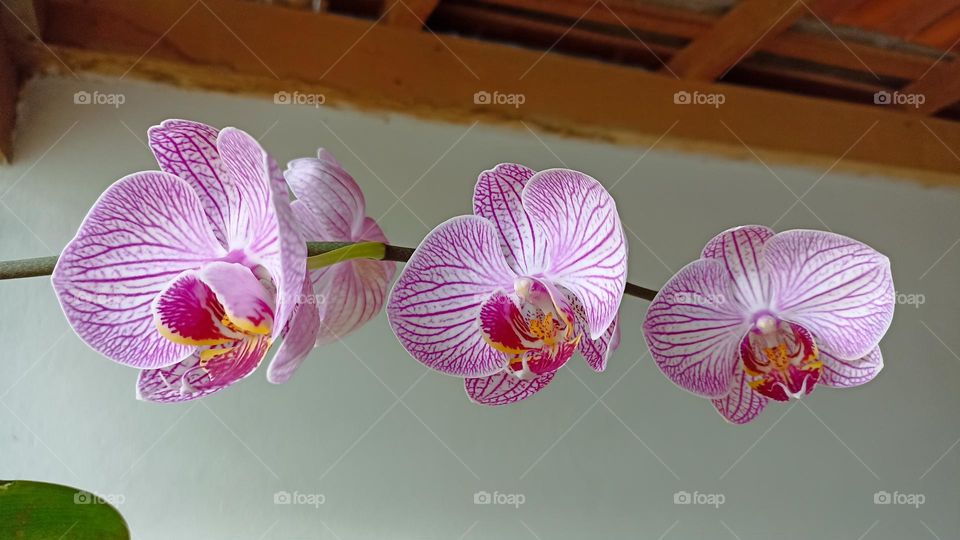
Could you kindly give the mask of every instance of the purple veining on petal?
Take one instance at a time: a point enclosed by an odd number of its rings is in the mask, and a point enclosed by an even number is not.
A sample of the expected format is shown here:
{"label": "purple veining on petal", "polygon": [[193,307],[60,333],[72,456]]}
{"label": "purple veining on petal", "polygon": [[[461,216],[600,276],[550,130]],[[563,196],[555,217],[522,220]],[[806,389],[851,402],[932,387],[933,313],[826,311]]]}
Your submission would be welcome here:
{"label": "purple veining on petal", "polygon": [[151,127],[148,133],[150,147],[162,170],[179,177],[188,183],[196,192],[218,240],[225,246],[228,217],[228,195],[225,180],[227,173],[216,146],[218,131],[213,127],[200,123],[187,120],[172,119],[164,121],[161,125]]}
{"label": "purple veining on petal", "polygon": [[365,216],[365,205],[363,193],[355,181],[336,161],[329,153],[321,149],[319,153],[320,158],[302,158],[290,162],[284,175],[288,184],[300,203],[309,211],[309,221],[305,223],[309,228],[315,241],[344,241],[359,240],[358,236],[364,232],[362,228]]}
{"label": "purple veining on petal", "polygon": [[252,256],[270,272],[277,289],[277,299],[274,327],[279,331],[285,327],[296,304],[306,269],[306,247],[304,239],[299,233],[290,203],[289,194],[281,173],[275,162],[250,135],[234,128],[226,128],[221,131],[217,142],[221,157],[229,171],[230,219],[227,238],[231,249],[241,249]]}
{"label": "purple veining on petal", "polygon": [[595,340],[584,338],[580,341],[579,350],[584,357],[589,366],[596,372],[602,372],[606,370],[608,360],[612,353],[619,345],[621,330],[619,323],[619,314],[601,337]]}
{"label": "purple veining on petal", "polygon": [[529,180],[522,194],[523,205],[533,221],[547,235],[548,253],[548,268],[544,273],[548,279],[574,293],[584,306],[589,329],[585,334],[592,339],[599,338],[610,325],[617,313],[626,283],[627,263],[627,246],[614,200],[598,181],[585,174],[567,169],[552,169],[537,173]]}
{"label": "purple veining on petal", "polygon": [[648,308],[643,325],[645,338],[651,353],[659,368],[678,386],[703,397],[716,398],[724,396],[729,390],[734,366],[739,360],[738,347],[748,328],[745,308],[732,297],[727,271],[723,264],[713,259],[701,259],[691,263],[682,269],[662,288]]}
{"label": "purple veining on petal", "polygon": [[763,254],[764,264],[770,273],[775,309],[781,318],[797,323],[811,331],[822,345],[838,357],[846,359],[861,358],[876,347],[892,321],[895,299],[889,260],[865,244],[836,234],[820,231],[794,230],[778,234],[765,245]]}
{"label": "purple veining on petal", "polygon": [[528,398],[546,387],[553,379],[557,372],[552,372],[542,375],[530,380],[522,380],[510,373],[502,371],[491,376],[478,378],[466,378],[464,382],[467,395],[475,403],[490,406],[508,405]]}
{"label": "purple veining on petal", "polygon": [[736,424],[745,424],[756,418],[765,407],[769,400],[755,391],[749,386],[747,377],[742,365],[738,364],[732,379],[729,393],[721,398],[711,400],[714,407],[727,421]]}
{"label": "purple veining on petal", "polygon": [[67,319],[83,341],[102,354],[122,364],[143,368],[159,367],[179,361],[190,354],[192,348],[172,342],[161,336],[154,326],[151,304],[156,296],[175,278],[185,270],[197,269],[206,262],[226,255],[223,248],[212,233],[197,196],[189,185],[175,176],[159,172],[141,172],[122,178],[105,191],[91,209],[74,238],[65,248],[53,273],[52,282]]}
{"label": "purple veining on petal", "polygon": [[760,265],[763,244],[775,235],[773,230],[767,227],[756,225],[748,225],[727,230],[713,238],[704,248],[701,257],[715,259],[723,263],[731,280],[732,291],[742,304],[753,310],[767,309],[770,296],[769,278],[761,273]]}
{"label": "purple veining on petal", "polygon": [[320,327],[320,319],[318,305],[319,300],[313,293],[313,286],[309,279],[305,279],[302,291],[302,296],[281,343],[270,363],[267,372],[267,381],[278,385],[287,382],[314,347]]}
{"label": "purple veining on petal", "polygon": [[823,371],[819,382],[829,387],[842,388],[847,388],[859,386],[873,380],[883,368],[883,359],[879,346],[863,357],[855,360],[842,360],[821,347],[820,351],[820,359],[823,364]]}
{"label": "purple veining on petal", "polygon": [[448,374],[464,377],[485,377],[504,368],[505,356],[484,342],[477,321],[481,305],[490,294],[497,290],[512,290],[515,275],[504,259],[495,227],[486,219],[474,216],[460,216],[444,222],[427,235],[403,269],[388,299],[387,308],[388,319],[399,341],[413,357],[427,366]]}
{"label": "purple veining on petal", "polygon": [[474,214],[489,219],[495,226],[499,234],[500,242],[508,263],[520,275],[535,275],[545,270],[547,251],[545,237],[527,214],[522,205],[521,196],[524,187],[529,179],[536,173],[532,170],[519,164],[504,163],[480,174],[474,191],[473,202]]}
{"label": "purple veining on petal", "polygon": [[137,399],[161,403],[172,403],[189,401],[207,396],[240,381],[253,373],[262,361],[270,345],[270,339],[263,337],[239,341],[230,351],[210,360],[205,367],[200,366],[200,351],[173,366],[141,371],[137,382]]}

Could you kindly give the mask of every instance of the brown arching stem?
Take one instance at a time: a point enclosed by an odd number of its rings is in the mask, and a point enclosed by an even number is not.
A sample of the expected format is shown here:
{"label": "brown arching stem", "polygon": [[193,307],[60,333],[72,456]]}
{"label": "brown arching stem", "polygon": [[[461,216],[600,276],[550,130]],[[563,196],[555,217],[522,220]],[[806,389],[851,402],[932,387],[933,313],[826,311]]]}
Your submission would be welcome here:
{"label": "brown arching stem", "polygon": [[[57,261],[57,256],[5,261],[0,261],[0,280],[4,280],[44,276],[52,273]],[[354,242],[307,242],[308,257],[314,257],[352,246]],[[401,262],[407,262],[414,253],[414,248],[390,245],[385,245],[382,260]],[[625,294],[650,301],[655,297],[658,291],[639,286],[628,282],[625,289]]]}

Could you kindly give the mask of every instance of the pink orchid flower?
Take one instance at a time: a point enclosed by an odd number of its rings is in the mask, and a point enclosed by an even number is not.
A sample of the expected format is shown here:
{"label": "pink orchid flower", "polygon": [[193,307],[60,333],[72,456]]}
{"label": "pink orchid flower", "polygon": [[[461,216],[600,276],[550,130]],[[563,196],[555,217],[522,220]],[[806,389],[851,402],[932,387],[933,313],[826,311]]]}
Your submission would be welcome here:
{"label": "pink orchid flower", "polygon": [[[358,329],[379,313],[385,303],[387,288],[396,271],[396,262],[358,259],[341,262],[329,267],[308,271],[299,303],[290,325],[290,331],[268,368],[267,379],[274,383],[285,383],[314,347],[338,340]],[[292,161],[284,175],[297,200],[291,204],[300,231],[307,241],[389,242],[375,220],[366,216],[364,196],[358,185],[329,152],[321,148],[317,158],[305,158]]]}
{"label": "pink orchid flower", "polygon": [[453,218],[435,228],[424,240],[404,268],[388,299],[387,314],[396,336],[413,357],[430,368],[465,379],[466,392],[473,401],[487,405],[504,405],[524,399],[544,388],[578,348],[593,369],[602,371],[619,335],[615,319],[626,283],[627,247],[614,201],[598,181],[578,171],[555,169],[536,172],[517,164],[502,164],[480,175],[474,193],[474,215]]}
{"label": "pink orchid flower", "polygon": [[219,132],[210,126],[184,120],[170,120],[149,130],[150,143],[162,171],[139,172],[120,179],[103,193],[88,214],[74,239],[66,246],[53,273],[53,283],[65,315],[81,339],[98,352],[119,363],[141,369],[137,389],[138,398],[158,402],[177,402],[195,399],[223,389],[253,373],[290,319],[304,280],[307,246],[295,228],[287,189],[277,165],[250,135],[230,127]]}
{"label": "pink orchid flower", "polygon": [[735,228],[719,234],[706,245],[700,258],[680,270],[664,287],[649,306],[644,325],[647,344],[660,370],[678,386],[710,400],[719,413],[732,423],[742,424],[753,420],[771,400],[784,401],[809,394],[818,383],[839,388],[858,386],[872,380],[883,366],[878,344],[893,320],[895,294],[888,258],[862,243],[833,233],[804,230],[787,231],[777,234],[767,227],[753,225]]}

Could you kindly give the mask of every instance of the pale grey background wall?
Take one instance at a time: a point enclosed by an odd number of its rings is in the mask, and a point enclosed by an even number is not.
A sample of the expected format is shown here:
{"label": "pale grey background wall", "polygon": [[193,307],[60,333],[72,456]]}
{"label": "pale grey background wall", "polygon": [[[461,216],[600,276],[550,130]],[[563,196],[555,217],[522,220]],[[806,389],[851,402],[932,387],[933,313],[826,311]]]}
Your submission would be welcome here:
{"label": "pale grey background wall", "polygon": [[[0,259],[49,255],[64,246],[101,190],[126,173],[156,167],[144,144],[146,128],[171,116],[248,129],[282,162],[326,146],[336,154],[366,191],[369,207],[396,244],[415,245],[434,223],[470,211],[472,186],[478,171],[511,159],[538,168],[567,165],[590,173],[612,188],[631,236],[630,280],[654,288],[697,254],[705,241],[725,227],[747,223],[831,229],[864,240],[890,256],[899,292],[926,295],[923,306],[899,305],[892,329],[882,344],[887,367],[873,384],[847,391],[819,389],[803,403],[770,408],[751,426],[726,425],[707,403],[674,387],[647,357],[639,327],[647,302],[627,298],[623,304],[624,340],[607,373],[596,375],[579,361],[564,370],[547,392],[519,406],[491,410],[468,403],[458,380],[426,371],[395,342],[383,315],[343,343],[316,351],[290,384],[274,387],[259,373],[229,390],[194,405],[161,406],[134,401],[134,370],[113,364],[87,349],[68,328],[46,278],[0,282],[0,477],[44,480],[81,486],[117,499],[137,539],[570,538],[895,539],[960,538],[960,356],[960,287],[960,192],[829,172],[731,161],[599,144],[482,126],[450,125],[325,108],[297,107],[130,82],[47,79],[32,82],[25,93],[15,165],[0,169]],[[474,505],[475,491],[523,494],[522,507]],[[121,107],[73,104],[76,91],[124,94]],[[677,491],[724,495],[722,507],[675,505]],[[920,507],[873,504],[876,491],[924,495]],[[273,504],[278,491],[322,494],[322,506]]]}

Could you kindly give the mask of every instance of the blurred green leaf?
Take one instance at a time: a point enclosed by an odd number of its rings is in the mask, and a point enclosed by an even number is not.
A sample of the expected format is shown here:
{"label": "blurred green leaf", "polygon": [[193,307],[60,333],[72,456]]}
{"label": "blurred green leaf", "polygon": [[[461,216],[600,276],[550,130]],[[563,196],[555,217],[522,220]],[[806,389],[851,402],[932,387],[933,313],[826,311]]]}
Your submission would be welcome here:
{"label": "blurred green leaf", "polygon": [[89,492],[66,486],[32,481],[0,481],[0,538],[15,540],[129,540],[130,536],[125,521],[118,511],[105,500]]}

